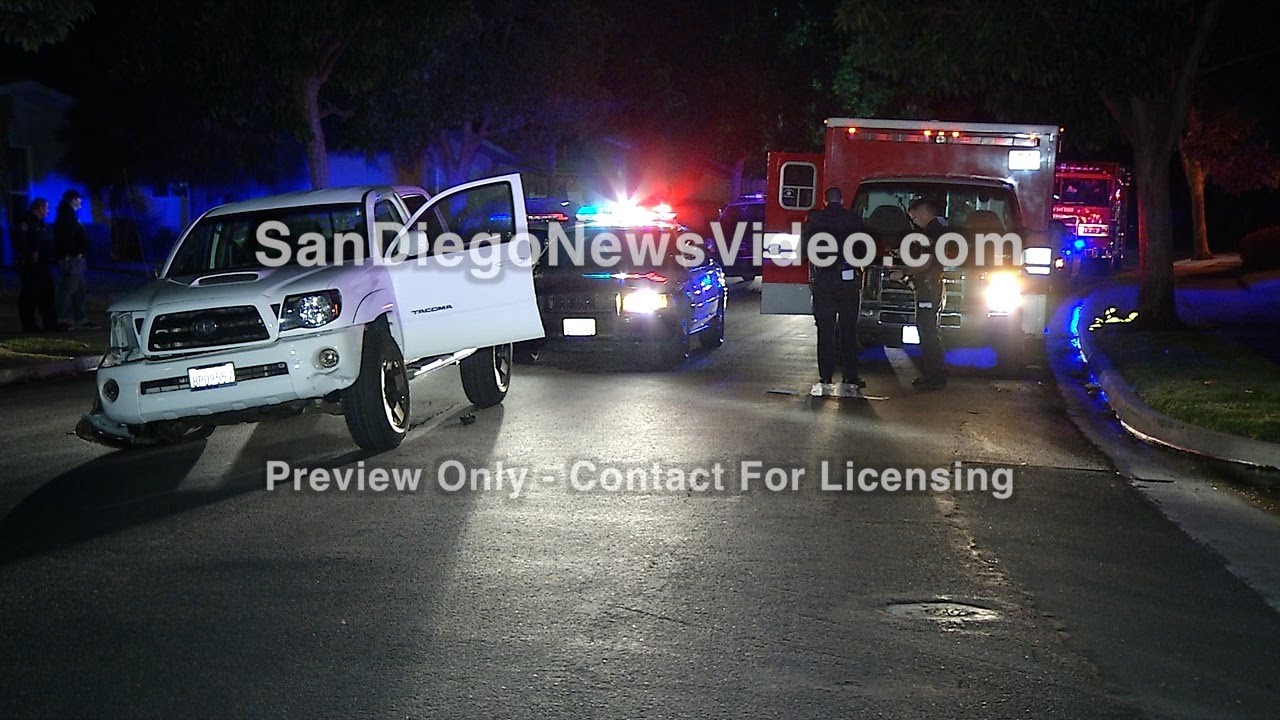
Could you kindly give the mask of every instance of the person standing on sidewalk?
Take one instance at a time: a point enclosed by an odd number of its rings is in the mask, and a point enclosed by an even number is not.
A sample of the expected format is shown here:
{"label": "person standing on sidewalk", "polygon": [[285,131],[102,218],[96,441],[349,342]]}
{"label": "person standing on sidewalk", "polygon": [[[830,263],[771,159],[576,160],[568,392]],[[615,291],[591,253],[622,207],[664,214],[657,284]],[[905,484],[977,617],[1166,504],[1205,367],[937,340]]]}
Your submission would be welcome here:
{"label": "person standing on sidewalk", "polygon": [[[850,236],[862,231],[863,223],[859,215],[843,206],[840,188],[832,187],[825,191],[825,207],[810,214],[803,229],[801,249],[802,257],[809,262],[812,306],[817,332],[817,356],[820,380],[811,388],[810,395],[837,395],[854,397],[865,384],[858,373],[858,357],[861,350],[857,334],[862,278],[861,270],[846,263],[842,250]],[[835,241],[835,257],[818,259],[835,260],[824,266],[815,260],[811,251],[815,237],[821,234],[830,235]],[[832,382],[837,363],[842,371],[842,383],[838,386]]]}
{"label": "person standing on sidewalk", "polygon": [[56,331],[66,329],[58,323],[55,307],[54,282],[52,269],[55,247],[52,233],[45,220],[49,212],[49,202],[43,198],[36,198],[31,204],[26,215],[21,218],[15,227],[14,244],[20,283],[20,290],[18,303],[20,320],[24,332],[37,332],[42,328],[35,322],[38,313],[45,331]]}
{"label": "person standing on sidewalk", "polygon": [[94,328],[98,327],[89,321],[86,305],[86,284],[85,280],[89,243],[87,231],[76,215],[82,204],[82,196],[77,190],[69,189],[64,194],[58,207],[54,228],[54,235],[59,261],[60,279],[57,310],[59,315],[70,327]]}

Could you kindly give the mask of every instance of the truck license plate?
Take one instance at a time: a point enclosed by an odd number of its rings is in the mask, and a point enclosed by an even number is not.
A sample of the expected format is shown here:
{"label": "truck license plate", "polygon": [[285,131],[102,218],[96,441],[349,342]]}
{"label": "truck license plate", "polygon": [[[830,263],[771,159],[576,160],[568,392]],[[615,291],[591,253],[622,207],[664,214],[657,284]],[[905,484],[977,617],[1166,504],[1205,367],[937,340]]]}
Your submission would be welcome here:
{"label": "truck license plate", "polygon": [[191,368],[188,372],[189,386],[191,390],[199,390],[232,385],[236,382],[234,365],[229,363],[219,365],[199,368]]}
{"label": "truck license plate", "polygon": [[592,336],[596,335],[596,322],[594,318],[567,318],[563,320],[563,332],[564,336]]}
{"label": "truck license plate", "polygon": [[920,341],[918,327],[914,325],[907,325],[902,327],[902,340],[903,344],[919,345]]}

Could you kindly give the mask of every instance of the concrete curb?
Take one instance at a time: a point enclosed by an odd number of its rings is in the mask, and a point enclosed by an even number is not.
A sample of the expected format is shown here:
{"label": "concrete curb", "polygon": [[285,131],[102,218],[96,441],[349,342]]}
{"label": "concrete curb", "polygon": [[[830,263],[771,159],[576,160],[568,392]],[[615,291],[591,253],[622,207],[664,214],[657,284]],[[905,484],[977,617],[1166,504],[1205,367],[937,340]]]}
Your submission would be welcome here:
{"label": "concrete curb", "polygon": [[[1280,444],[1232,435],[1196,426],[1156,411],[1144,402],[1098,349],[1086,324],[1082,322],[1079,334],[1080,349],[1109,405],[1127,431],[1144,441],[1158,443],[1178,450],[1221,460],[1259,467],[1280,468]],[[1102,297],[1105,287],[1090,292],[1079,301],[1083,317],[1092,318],[1102,315],[1102,309],[1115,305]]]}
{"label": "concrete curb", "polygon": [[0,369],[0,386],[8,385],[23,382],[77,374],[92,371],[96,369],[101,358],[97,355],[76,357],[71,359],[17,368]]}

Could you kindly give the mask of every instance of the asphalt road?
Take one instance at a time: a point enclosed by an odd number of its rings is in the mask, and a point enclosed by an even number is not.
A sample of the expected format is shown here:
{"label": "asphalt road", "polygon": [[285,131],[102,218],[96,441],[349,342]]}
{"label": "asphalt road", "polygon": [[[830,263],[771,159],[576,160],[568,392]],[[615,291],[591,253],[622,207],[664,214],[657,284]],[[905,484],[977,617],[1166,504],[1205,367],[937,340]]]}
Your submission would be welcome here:
{"label": "asphalt road", "polygon": [[[634,371],[616,363],[554,354],[518,373],[505,404],[460,421],[469,408],[452,370],[413,382],[416,427],[398,451],[366,458],[349,441],[341,418],[321,416],[219,429],[207,442],[171,449],[119,453],[84,443],[69,433],[93,391],[84,379],[0,389],[0,717],[600,718],[1274,718],[1280,703],[1280,618],[1208,548],[1190,539],[1126,481],[1071,425],[1051,378],[1039,367],[1005,378],[986,370],[962,370],[944,393],[917,394],[907,386],[914,375],[898,353],[866,368],[872,400],[811,399],[813,326],[807,317],[760,317],[756,291],[735,291],[725,346],[673,373]],[[824,491],[816,476],[824,460],[839,468],[1013,468],[1012,497],[986,492]],[[575,461],[622,469],[724,467],[723,492],[582,492],[568,482]],[[423,469],[419,492],[266,489],[266,462],[287,460],[294,468]],[[527,468],[539,478],[520,489],[445,492],[436,479],[453,460],[471,469]],[[771,490],[758,478],[741,490],[740,462],[807,470],[797,489]]]}

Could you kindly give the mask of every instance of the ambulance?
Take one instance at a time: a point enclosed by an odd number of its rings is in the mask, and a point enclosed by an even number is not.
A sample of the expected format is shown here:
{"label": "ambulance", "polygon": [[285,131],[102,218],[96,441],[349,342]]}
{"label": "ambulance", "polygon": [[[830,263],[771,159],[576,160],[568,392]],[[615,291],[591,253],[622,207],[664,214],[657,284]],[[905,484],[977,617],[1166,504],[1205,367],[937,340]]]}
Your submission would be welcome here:
{"label": "ambulance", "polygon": [[1057,244],[1051,237],[1055,170],[1061,129],[1057,125],[973,123],[847,118],[826,119],[823,153],[770,152],[768,159],[762,246],[762,312],[766,314],[811,314],[807,259],[799,244],[802,225],[811,211],[821,207],[825,188],[840,188],[847,207],[860,214],[875,250],[850,254],[861,259],[874,254],[862,274],[860,340],[865,345],[901,346],[919,343],[912,286],[897,271],[911,259],[903,243],[913,231],[906,210],[913,198],[928,197],[938,205],[948,224],[944,277],[945,295],[941,321],[944,337],[964,337],[995,348],[1000,364],[1016,364],[1024,361],[1029,339],[1042,337],[1047,324],[1047,297]]}

